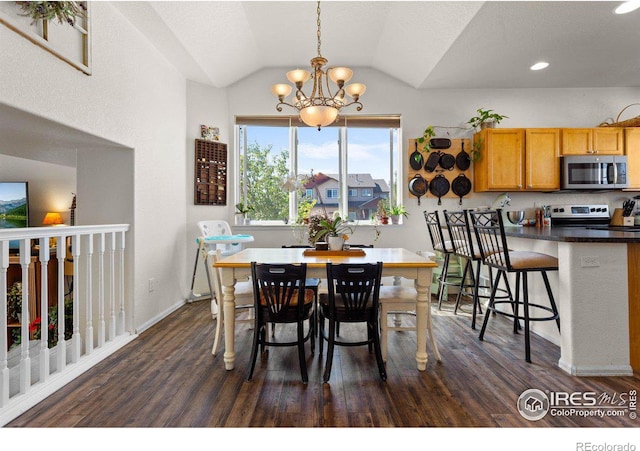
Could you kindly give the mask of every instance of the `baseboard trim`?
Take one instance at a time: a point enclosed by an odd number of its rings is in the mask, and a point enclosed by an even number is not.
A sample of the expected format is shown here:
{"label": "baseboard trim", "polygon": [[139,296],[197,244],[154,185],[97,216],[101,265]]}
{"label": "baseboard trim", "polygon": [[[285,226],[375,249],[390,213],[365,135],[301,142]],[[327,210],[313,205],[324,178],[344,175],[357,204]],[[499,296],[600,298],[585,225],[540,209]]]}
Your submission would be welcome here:
{"label": "baseboard trim", "polygon": [[633,368],[629,365],[605,366],[577,366],[569,364],[560,359],[558,363],[559,367],[566,372],[574,376],[588,377],[601,376],[633,376]]}

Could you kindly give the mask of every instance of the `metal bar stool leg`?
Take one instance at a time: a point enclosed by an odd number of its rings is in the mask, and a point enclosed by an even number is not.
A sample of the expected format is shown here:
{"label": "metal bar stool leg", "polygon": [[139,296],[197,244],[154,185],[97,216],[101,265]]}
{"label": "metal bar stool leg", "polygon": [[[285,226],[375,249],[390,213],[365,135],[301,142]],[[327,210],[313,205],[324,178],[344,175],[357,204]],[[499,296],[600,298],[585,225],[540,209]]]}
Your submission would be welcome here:
{"label": "metal bar stool leg", "polygon": [[531,363],[530,342],[530,321],[528,291],[528,281],[527,272],[521,272],[522,279],[523,293],[523,310],[524,321],[525,343],[525,360],[529,363]]}
{"label": "metal bar stool leg", "polygon": [[[450,257],[450,253],[445,253],[444,256],[442,272],[441,272],[439,280],[438,299],[438,310],[441,310],[441,307],[443,300],[445,288],[445,284],[448,276],[448,270]],[[448,294],[448,289],[447,292]]]}
{"label": "metal bar stool leg", "polygon": [[560,321],[559,314],[550,285],[546,271],[542,271],[542,275],[543,279],[549,299],[551,307],[556,318],[555,320],[557,325],[558,330],[560,333]]}
{"label": "metal bar stool leg", "polygon": [[493,311],[495,302],[495,297],[499,280],[503,271],[499,270],[496,276],[495,282],[493,284],[491,291],[489,303],[487,309],[479,336],[479,340],[482,341],[484,336],[488,321],[489,317],[489,311]]}
{"label": "metal bar stool leg", "polygon": [[[465,259],[465,264],[464,268],[460,282],[454,308],[454,314],[456,314],[459,307],[460,301],[465,291],[465,284],[466,280],[471,264],[471,259]],[[473,277],[472,270],[471,272],[471,277]]]}

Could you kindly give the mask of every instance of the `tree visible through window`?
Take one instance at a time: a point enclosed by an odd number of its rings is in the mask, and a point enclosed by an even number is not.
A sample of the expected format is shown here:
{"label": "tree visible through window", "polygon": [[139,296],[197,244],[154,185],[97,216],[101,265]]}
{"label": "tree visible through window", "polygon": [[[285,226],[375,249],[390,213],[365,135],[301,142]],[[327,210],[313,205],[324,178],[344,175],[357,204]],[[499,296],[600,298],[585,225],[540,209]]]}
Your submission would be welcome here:
{"label": "tree visible through window", "polygon": [[372,127],[361,121],[359,127],[332,126],[322,128],[320,132],[313,128],[279,124],[268,126],[263,125],[266,119],[260,118],[243,122],[240,117],[237,122],[237,131],[239,174],[238,181],[239,195],[236,200],[252,207],[250,217],[253,223],[285,223],[316,215],[332,214],[337,211],[343,216],[354,220],[367,222],[374,217],[379,199],[401,201],[400,194],[395,191],[398,185],[397,175],[400,171],[398,127],[378,126],[374,121]]}

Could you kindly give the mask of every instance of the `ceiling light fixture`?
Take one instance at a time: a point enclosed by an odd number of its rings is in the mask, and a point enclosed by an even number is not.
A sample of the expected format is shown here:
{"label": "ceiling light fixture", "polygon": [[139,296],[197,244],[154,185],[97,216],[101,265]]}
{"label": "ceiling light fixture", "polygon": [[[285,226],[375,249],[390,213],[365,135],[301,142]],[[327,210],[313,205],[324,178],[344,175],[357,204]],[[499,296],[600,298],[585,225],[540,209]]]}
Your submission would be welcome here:
{"label": "ceiling light fixture", "polygon": [[530,70],[535,71],[544,69],[548,67],[550,63],[542,61],[537,63],[536,63],[530,67]]}
{"label": "ceiling light fixture", "polygon": [[640,8],[640,0],[629,0],[625,2],[624,2],[613,11],[617,14],[625,14],[633,11],[639,8]]}
{"label": "ceiling light fixture", "polygon": [[[289,81],[295,85],[296,91],[292,103],[288,103],[284,100],[292,91],[292,87],[287,84],[276,84],[271,87],[271,92],[278,98],[279,102],[276,106],[277,111],[282,112],[282,104],[299,110],[300,119],[307,125],[317,127],[319,131],[322,126],[326,126],[336,121],[341,108],[357,104],[357,111],[361,111],[363,107],[359,99],[365,92],[366,86],[360,83],[354,83],[344,86],[352,77],[353,71],[346,67],[329,67],[323,71],[323,67],[329,61],[321,55],[321,38],[320,1],[317,1],[317,57],[311,58],[312,73],[306,70],[298,69],[287,72],[286,76]],[[304,83],[313,77],[313,88],[309,97],[302,90]],[[337,91],[333,95],[329,79],[336,85]],[[345,100],[345,93],[351,97],[354,101]]]}

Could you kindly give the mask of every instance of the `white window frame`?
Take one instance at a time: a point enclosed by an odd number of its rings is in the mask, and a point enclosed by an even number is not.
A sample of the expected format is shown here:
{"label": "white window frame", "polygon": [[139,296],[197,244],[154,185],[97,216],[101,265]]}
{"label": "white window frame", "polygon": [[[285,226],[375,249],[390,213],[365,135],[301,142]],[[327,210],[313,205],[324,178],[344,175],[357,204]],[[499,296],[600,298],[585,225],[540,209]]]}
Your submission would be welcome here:
{"label": "white window frame", "polygon": [[[348,145],[347,135],[349,127],[357,127],[361,123],[371,121],[374,125],[370,128],[385,128],[389,130],[389,173],[390,189],[389,198],[392,203],[402,204],[403,198],[402,182],[400,178],[403,173],[402,131],[399,114],[389,116],[365,116],[352,118],[348,117],[341,119],[338,144],[338,159],[340,183],[338,189],[337,197],[328,197],[324,199],[338,199],[338,210],[343,218],[348,216],[348,178],[343,175],[348,174],[347,164],[348,158]],[[243,126],[259,125],[273,121],[278,122],[278,126],[286,126],[284,121],[288,121],[290,141],[290,167],[291,173],[297,174],[298,133],[298,117],[285,117],[257,116],[248,118],[256,123],[246,123],[247,119],[241,118],[236,118],[235,133],[236,144],[234,153],[235,197],[235,203],[241,202],[245,197],[246,193],[240,192],[240,149],[246,149],[246,142],[242,142],[240,130]],[[296,218],[297,202],[296,196],[290,196],[289,203],[290,219]],[[273,225],[282,221],[252,221],[251,225]],[[375,126],[376,121],[385,121],[398,122],[392,126]],[[394,157],[394,144],[397,140],[397,157]],[[393,192],[394,178],[397,178],[396,182],[397,192]],[[373,190],[369,189],[370,194],[366,197],[373,197]],[[358,224],[367,224],[367,221],[360,220]],[[398,137],[393,137],[395,129]],[[305,190],[307,196],[309,190]]]}

